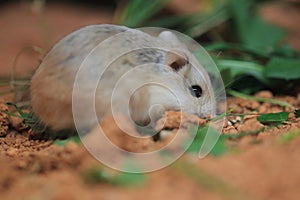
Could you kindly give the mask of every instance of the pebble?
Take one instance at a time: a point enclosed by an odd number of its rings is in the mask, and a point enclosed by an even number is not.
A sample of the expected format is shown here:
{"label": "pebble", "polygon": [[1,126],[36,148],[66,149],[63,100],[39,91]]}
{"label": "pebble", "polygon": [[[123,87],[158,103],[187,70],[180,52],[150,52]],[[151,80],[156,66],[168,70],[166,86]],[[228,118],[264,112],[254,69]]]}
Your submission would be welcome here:
{"label": "pebble", "polygon": [[12,157],[16,155],[18,151],[16,148],[9,148],[6,152],[7,155]]}
{"label": "pebble", "polygon": [[254,95],[257,97],[266,98],[273,98],[273,96],[272,92],[263,90],[263,91],[258,92]]}

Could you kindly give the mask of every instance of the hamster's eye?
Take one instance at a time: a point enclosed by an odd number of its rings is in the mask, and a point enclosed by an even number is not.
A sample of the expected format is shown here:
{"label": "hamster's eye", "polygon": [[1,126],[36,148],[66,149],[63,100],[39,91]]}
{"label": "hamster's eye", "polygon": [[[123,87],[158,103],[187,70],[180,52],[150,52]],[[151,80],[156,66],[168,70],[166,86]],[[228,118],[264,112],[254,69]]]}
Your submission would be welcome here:
{"label": "hamster's eye", "polygon": [[192,95],[198,98],[202,96],[202,92],[203,92],[201,87],[198,85],[192,85],[190,89]]}

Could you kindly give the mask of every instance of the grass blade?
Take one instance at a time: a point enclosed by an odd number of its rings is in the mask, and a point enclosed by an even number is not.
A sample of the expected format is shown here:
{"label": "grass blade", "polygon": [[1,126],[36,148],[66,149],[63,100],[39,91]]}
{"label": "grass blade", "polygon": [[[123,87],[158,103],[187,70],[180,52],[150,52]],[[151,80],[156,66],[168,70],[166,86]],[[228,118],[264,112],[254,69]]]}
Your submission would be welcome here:
{"label": "grass blade", "polygon": [[233,96],[246,99],[250,100],[254,100],[260,102],[265,102],[270,103],[281,106],[285,107],[289,107],[295,109],[293,108],[295,107],[290,104],[286,102],[273,99],[260,97],[256,97],[248,95],[232,90],[228,90],[227,93]]}
{"label": "grass blade", "polygon": [[197,37],[208,31],[221,24],[229,19],[229,16],[225,5],[223,5],[209,13],[205,15],[203,16],[205,17],[200,18],[201,20],[196,23],[191,24],[187,29],[184,33],[192,37]]}
{"label": "grass blade", "polygon": [[123,13],[119,22],[121,24],[132,28],[140,26],[142,23],[158,12],[165,7],[169,0],[154,0],[150,1],[138,0],[130,0],[123,10]]}
{"label": "grass blade", "polygon": [[300,59],[294,59],[282,58],[274,57],[276,58],[272,58],[268,63],[266,67],[266,76],[270,78],[278,78],[288,80],[296,79],[300,79]]}

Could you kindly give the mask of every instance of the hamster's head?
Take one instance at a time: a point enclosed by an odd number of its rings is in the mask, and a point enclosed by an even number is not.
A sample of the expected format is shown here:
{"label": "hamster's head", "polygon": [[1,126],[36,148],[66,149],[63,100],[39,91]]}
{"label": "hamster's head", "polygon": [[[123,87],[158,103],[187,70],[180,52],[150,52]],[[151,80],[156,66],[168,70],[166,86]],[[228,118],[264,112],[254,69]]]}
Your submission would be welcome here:
{"label": "hamster's head", "polygon": [[[197,115],[203,118],[212,117],[216,115],[216,102],[213,88],[207,72],[190,52],[184,46],[178,46],[182,44],[176,39],[174,34],[168,31],[163,31],[159,37],[166,41],[170,40],[171,48],[164,53],[164,58],[162,62],[151,67],[153,69],[151,74],[147,75],[153,84],[148,84],[143,94],[139,97],[144,96],[143,102],[148,102],[139,107],[140,108],[137,113],[132,112],[133,118],[142,119],[147,122],[154,120],[154,121],[166,111],[172,110],[175,111],[180,111]],[[146,93],[147,98],[144,98]]]}
{"label": "hamster's head", "polygon": [[[216,106],[214,92],[207,72],[201,67],[200,69],[189,62],[188,56],[184,55],[182,56],[172,52],[167,52],[166,57],[165,64],[158,67],[161,71],[159,76],[155,78],[159,84],[155,85],[149,86],[148,91],[150,93],[149,98],[149,106],[161,105],[158,109],[162,107],[166,110],[172,110],[185,112],[198,115],[200,117],[204,117],[215,116],[216,112]],[[153,112],[158,112],[154,108]]]}

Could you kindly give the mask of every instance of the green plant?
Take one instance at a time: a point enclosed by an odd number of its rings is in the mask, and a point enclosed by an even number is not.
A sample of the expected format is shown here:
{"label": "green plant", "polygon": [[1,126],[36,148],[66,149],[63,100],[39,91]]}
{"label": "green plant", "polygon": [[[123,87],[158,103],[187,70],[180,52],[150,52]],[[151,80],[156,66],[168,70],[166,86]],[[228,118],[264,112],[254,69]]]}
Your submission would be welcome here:
{"label": "green plant", "polygon": [[298,137],[300,136],[300,129],[296,129],[296,130],[291,131],[280,136],[279,141],[282,144],[286,144]]}
{"label": "green plant", "polygon": [[82,172],[82,177],[85,182],[90,184],[107,183],[114,185],[121,186],[140,186],[146,183],[145,174],[137,174],[121,172],[115,173],[108,171],[101,167],[92,167]]}
{"label": "green plant", "polygon": [[268,125],[273,124],[280,124],[287,121],[288,119],[288,117],[289,113],[287,112],[280,112],[276,113],[271,113],[263,114],[257,117],[257,119],[260,123]]}
{"label": "green plant", "polygon": [[[284,30],[268,23],[259,15],[259,9],[266,1],[248,0],[243,0],[239,1],[231,0],[207,0],[206,3],[210,9],[204,7],[200,12],[181,15],[165,15],[161,12],[158,18],[157,14],[167,6],[168,1],[151,1],[131,0],[125,5],[119,6],[118,13],[119,18],[118,23],[132,27],[149,26],[155,26],[175,29],[184,33],[198,40],[213,57],[221,73],[223,79],[227,88],[237,90],[245,94],[249,94],[262,89],[269,89],[277,93],[289,92],[294,87],[300,84],[300,63],[299,52],[293,50],[284,40],[285,34]],[[226,30],[221,33],[216,29],[221,25],[226,25]],[[208,35],[209,40],[202,41],[202,35]]]}
{"label": "green plant", "polygon": [[257,1],[251,0],[236,1],[232,0],[228,2],[228,12],[231,17],[231,34],[236,36],[237,40],[233,40],[229,42],[217,43],[213,42],[204,46],[212,53],[222,52],[222,56],[214,57],[215,61],[219,69],[226,84],[231,84],[230,88],[238,90],[244,93],[252,93],[262,89],[270,89],[278,93],[283,92],[288,92],[299,83],[300,77],[300,63],[299,52],[293,50],[283,41],[285,36],[285,31],[282,29],[270,24],[265,21],[257,14],[259,6],[262,4]]}
{"label": "green plant", "polygon": [[38,126],[36,126],[39,121],[37,117],[31,112],[24,112],[20,107],[13,103],[9,102],[8,101],[7,105],[10,106],[14,107],[18,114],[15,114],[11,112],[6,111],[2,111],[11,116],[17,117],[23,119],[23,122],[25,126],[27,126],[32,129],[36,131],[41,131]]}
{"label": "green plant", "polygon": [[171,165],[172,168],[184,175],[193,181],[200,186],[219,194],[222,196],[222,199],[238,200],[239,199],[254,199],[251,196],[239,188],[237,188],[229,183],[224,181],[219,177],[203,169],[199,166],[197,166],[193,163],[192,163],[185,159],[182,158],[177,161]]}
{"label": "green plant", "polygon": [[154,0],[150,1],[138,0],[129,0],[127,4],[124,4],[124,2],[120,2],[118,8],[115,13],[115,22],[129,27],[138,27],[145,23],[145,22],[155,14],[165,7],[165,5],[171,0]]}
{"label": "green plant", "polygon": [[72,136],[66,139],[60,140],[61,139],[57,139],[54,141],[54,145],[55,144],[59,146],[63,146],[67,144],[69,142],[73,142],[77,144],[80,144],[81,142],[80,138],[78,137],[80,136]]}
{"label": "green plant", "polygon": [[[208,129],[209,127],[207,126],[209,125],[199,126],[195,137],[192,143],[187,150],[187,152],[192,153],[198,153],[204,141],[207,134]],[[227,146],[225,143],[224,137],[221,134],[219,138],[218,136],[218,139],[216,143],[213,147],[210,152],[210,155],[216,156],[220,156],[226,152],[227,150]],[[216,133],[217,135],[219,134],[217,133]],[[210,130],[213,131],[215,130]]]}

